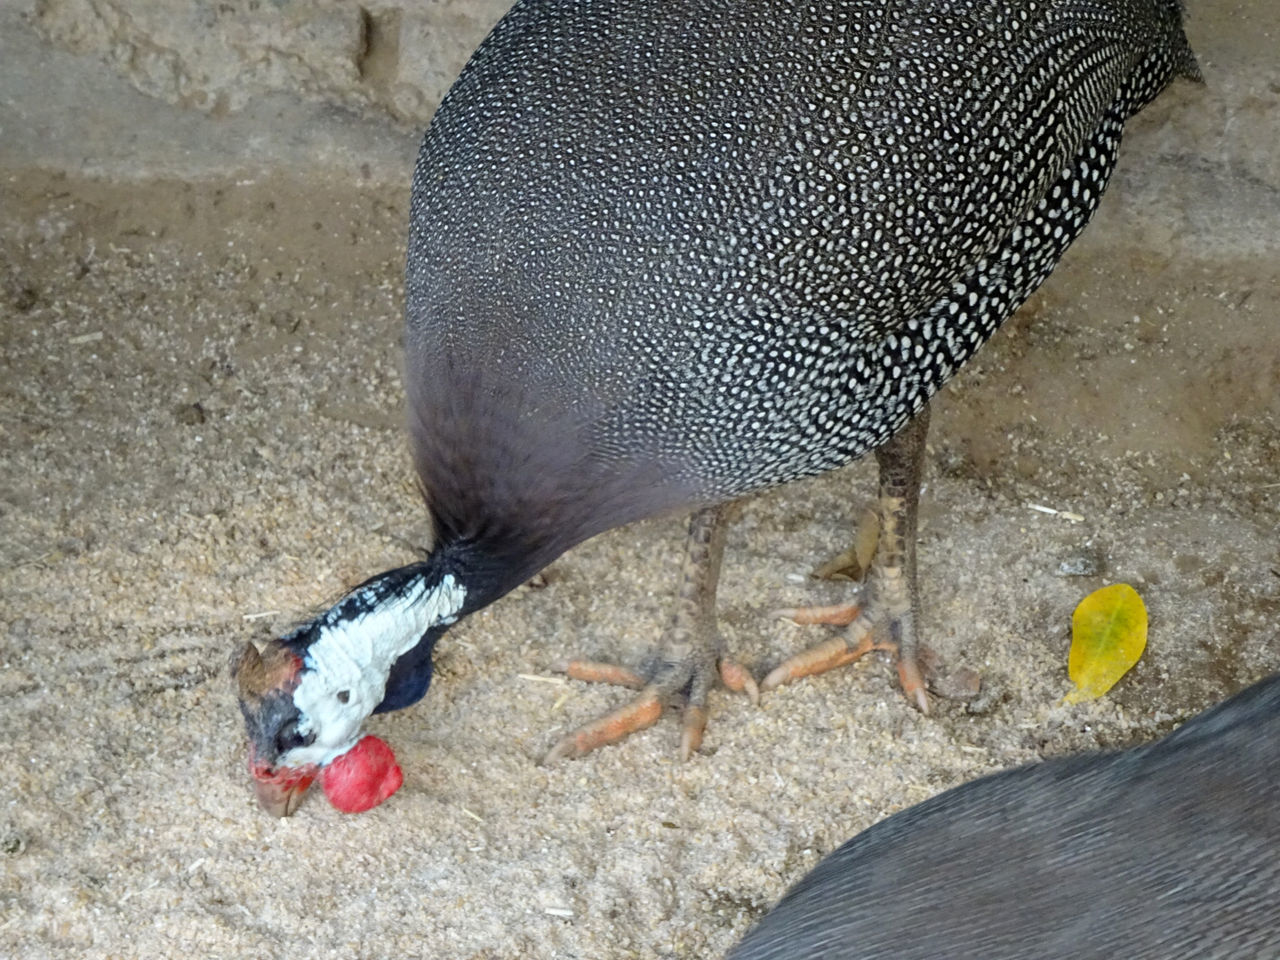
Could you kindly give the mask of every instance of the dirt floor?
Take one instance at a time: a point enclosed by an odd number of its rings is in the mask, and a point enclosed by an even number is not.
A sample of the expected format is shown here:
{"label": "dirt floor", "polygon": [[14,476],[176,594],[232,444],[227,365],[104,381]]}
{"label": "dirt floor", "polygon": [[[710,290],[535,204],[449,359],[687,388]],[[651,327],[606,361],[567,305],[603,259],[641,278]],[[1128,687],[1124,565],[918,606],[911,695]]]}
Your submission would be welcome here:
{"label": "dirt floor", "polygon": [[[906,707],[889,664],[877,659],[769,694],[757,709],[733,694],[714,695],[705,753],[680,764],[674,719],[585,759],[546,768],[535,761],[568,728],[621,701],[620,692],[549,679],[548,665],[571,652],[638,662],[663,626],[685,521],[646,522],[594,539],[553,564],[540,588],[523,588],[451,631],[437,650],[438,678],[422,704],[368,725],[395,748],[407,779],[395,798],[367,815],[341,816],[316,795],[290,820],[270,821],[255,808],[227,661],[232,649],[280,630],[370,574],[408,561],[429,536],[401,431],[400,297],[407,182],[359,181],[313,168],[201,179],[111,178],[10,162],[0,169],[0,774],[0,954],[13,957],[716,958],[821,855],[876,820],[969,778],[1040,757],[1148,739],[1280,665],[1280,85],[1266,0],[1247,3],[1203,2],[1190,25],[1210,86],[1179,85],[1131,126],[1121,169],[1097,221],[1048,284],[938,399],[931,438],[920,544],[926,639],[950,665],[977,668],[985,691],[974,704],[940,700],[928,719]],[[874,468],[868,462],[752,500],[731,534],[720,597],[726,642],[757,674],[822,633],[771,618],[778,606],[840,599],[848,585],[810,580],[809,570],[847,545],[853,520],[874,491]],[[1090,589],[1121,580],[1139,588],[1151,612],[1150,646],[1138,667],[1104,700],[1063,706],[1070,611]]]}

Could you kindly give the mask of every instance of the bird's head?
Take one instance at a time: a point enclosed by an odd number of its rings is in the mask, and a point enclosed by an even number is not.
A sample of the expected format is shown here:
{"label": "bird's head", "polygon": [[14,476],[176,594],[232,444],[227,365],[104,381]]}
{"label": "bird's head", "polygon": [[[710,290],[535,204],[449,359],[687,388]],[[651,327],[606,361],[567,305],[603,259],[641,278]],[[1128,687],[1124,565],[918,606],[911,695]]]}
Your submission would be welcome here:
{"label": "bird's head", "polygon": [[304,720],[293,698],[303,671],[303,659],[277,640],[270,640],[262,652],[248,642],[232,662],[232,674],[237,683],[239,702],[248,735],[249,766],[261,808],[276,816],[290,816],[300,803],[305,792],[319,772],[319,765],[296,752],[315,746],[316,732],[310,729],[303,732]]}
{"label": "bird's head", "polygon": [[457,618],[464,594],[452,577],[432,578],[416,566],[387,572],[361,585],[323,614],[284,637],[268,641],[262,650],[248,642],[231,664],[248,741],[249,765],[261,807],[275,816],[288,816],[297,809],[308,786],[319,777],[331,804],[347,813],[367,810],[389,797],[401,784],[402,776],[389,747],[375,736],[361,736],[361,728],[371,713],[409,706],[425,693],[431,678],[431,650],[438,635]]}

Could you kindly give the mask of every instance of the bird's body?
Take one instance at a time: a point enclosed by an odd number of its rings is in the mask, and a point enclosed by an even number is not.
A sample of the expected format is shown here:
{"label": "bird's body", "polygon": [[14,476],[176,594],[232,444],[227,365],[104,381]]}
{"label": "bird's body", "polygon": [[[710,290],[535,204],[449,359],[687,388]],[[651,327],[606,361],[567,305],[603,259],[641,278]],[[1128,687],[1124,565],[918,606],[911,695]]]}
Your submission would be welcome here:
{"label": "bird's body", "polygon": [[443,534],[483,543],[490,528],[538,547],[516,581],[565,548],[604,529],[665,510],[721,501],[841,465],[885,443],[1040,283],[1094,210],[1114,161],[1123,122],[1186,64],[1176,7],[1161,0],[934,0],[801,3],[619,0],[580,2],[517,3],[469,64],[434,119],[416,167],[408,263],[407,383],[418,468]]}
{"label": "bird's body", "polygon": [[1156,743],[1121,752],[1056,759],[970,782],[894,815],[842,845],[795,885],[732,952],[727,960],[1104,960],[1261,960],[1280,954],[1280,681],[1280,674],[1253,686]]}
{"label": "bird's body", "polygon": [[[705,693],[718,662],[726,683],[745,683],[716,648],[713,606],[724,522],[715,505],[876,452],[882,470],[882,551],[847,645],[765,679],[765,688],[871,649],[871,632],[888,633],[908,696],[928,706],[915,656],[914,520],[928,399],[1042,281],[1093,213],[1114,163],[1124,122],[1178,74],[1197,74],[1174,0],[521,0],[492,32],[444,100],[424,140],[414,176],[407,269],[406,383],[414,457],[437,536],[428,560],[369,582],[336,608],[281,641],[297,659],[295,717],[275,702],[270,723],[249,720],[260,763],[326,763],[352,744],[371,705],[351,691],[385,691],[377,710],[403,708],[426,692],[433,643],[448,625],[500,597],[575,544],[606,529],[666,511],[696,509],[670,657],[627,715],[554,752],[581,752],[654,720],[670,693],[686,694],[686,753],[700,741]],[[242,690],[247,718],[262,700],[257,688]],[[292,736],[271,741],[263,730],[284,726]]]}

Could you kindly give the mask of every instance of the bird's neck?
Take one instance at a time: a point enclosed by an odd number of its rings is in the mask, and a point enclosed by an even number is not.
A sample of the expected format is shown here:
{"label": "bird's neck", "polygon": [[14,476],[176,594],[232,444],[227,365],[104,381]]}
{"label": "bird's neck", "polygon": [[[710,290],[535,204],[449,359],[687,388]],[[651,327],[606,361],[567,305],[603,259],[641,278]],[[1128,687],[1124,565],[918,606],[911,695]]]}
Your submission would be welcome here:
{"label": "bird's neck", "polygon": [[359,735],[362,722],[383,702],[392,669],[400,658],[459,618],[467,601],[467,589],[441,558],[434,556],[425,562],[387,571],[358,586],[327,611],[282,640],[303,658],[303,670],[292,700],[305,719],[303,734],[316,734],[305,760],[322,764],[350,749]]}
{"label": "bird's neck", "polygon": [[455,573],[443,563],[429,561],[383,572],[358,586],[312,623],[319,630],[304,654],[304,661],[331,662],[352,661],[384,676],[398,658],[413,647],[431,628],[447,626],[458,620],[468,592]]}

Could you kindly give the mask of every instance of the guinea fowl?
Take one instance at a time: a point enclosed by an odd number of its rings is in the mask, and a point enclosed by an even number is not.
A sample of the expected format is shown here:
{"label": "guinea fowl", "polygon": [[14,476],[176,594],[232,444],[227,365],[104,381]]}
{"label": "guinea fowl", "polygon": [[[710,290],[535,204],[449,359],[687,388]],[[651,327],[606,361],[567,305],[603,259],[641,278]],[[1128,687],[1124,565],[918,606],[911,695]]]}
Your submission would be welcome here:
{"label": "guinea fowl", "polygon": [[917,660],[916,515],[929,398],[1042,282],[1094,212],[1114,165],[1124,123],[1178,75],[1198,77],[1176,0],[733,0],[530,0],[516,3],[474,55],[432,119],[414,172],[407,265],[406,381],[413,452],[437,538],[427,559],[370,579],[317,619],[239,660],[240,693],[263,804],[291,810],[298,784],[352,749],[367,715],[414,704],[430,684],[432,647],[448,626],[504,595],[574,545],[602,531],[663,512],[694,510],[666,652],[648,676],[601,664],[569,663],[570,675],[643,687],[631,703],[561,740],[550,756],[578,755],[657,721],[665,701],[683,694],[685,756],[701,744],[707,691],[716,679],[755,695],[755,683],[718,648],[714,607],[728,503],[764,488],[823,472],[875,450],[880,465],[880,548],[847,633],[786,662],[765,680],[765,688],[852,660],[874,647],[895,651],[904,692],[922,710],[929,706]]}
{"label": "guinea fowl", "polygon": [[1121,752],[1054,759],[967,783],[880,822],[838,848],[796,884],[728,956],[727,960],[1106,960],[1259,960],[1280,955],[1280,677],[1276,674],[1201,715],[1158,742]]}

